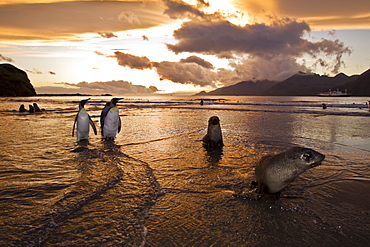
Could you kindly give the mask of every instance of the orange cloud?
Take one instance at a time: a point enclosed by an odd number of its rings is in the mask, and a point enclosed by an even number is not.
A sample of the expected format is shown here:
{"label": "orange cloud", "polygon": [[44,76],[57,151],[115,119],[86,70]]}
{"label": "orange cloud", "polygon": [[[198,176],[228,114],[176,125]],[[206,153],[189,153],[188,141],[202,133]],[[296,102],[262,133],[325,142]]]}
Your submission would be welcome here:
{"label": "orange cloud", "polygon": [[350,0],[309,0],[297,0],[293,1],[289,0],[266,0],[262,1],[258,0],[232,0],[233,4],[239,9],[247,12],[251,15],[255,16],[260,19],[266,21],[267,15],[276,15],[280,17],[298,18],[306,21],[313,28],[334,28],[338,29],[343,28],[370,28],[370,0],[358,0],[354,2]]}
{"label": "orange cloud", "polygon": [[0,55],[0,61],[10,62],[14,62],[14,60],[12,58],[4,56],[1,54]]}
{"label": "orange cloud", "polygon": [[154,2],[118,1],[65,1],[61,2],[45,1],[48,3],[37,3],[39,1],[34,1],[35,3],[31,3],[7,5],[0,5],[0,40],[52,40],[58,38],[70,38],[77,34],[92,33],[111,33],[115,32],[141,28],[148,28],[168,23],[171,19],[163,15],[164,8],[162,3],[158,1]]}

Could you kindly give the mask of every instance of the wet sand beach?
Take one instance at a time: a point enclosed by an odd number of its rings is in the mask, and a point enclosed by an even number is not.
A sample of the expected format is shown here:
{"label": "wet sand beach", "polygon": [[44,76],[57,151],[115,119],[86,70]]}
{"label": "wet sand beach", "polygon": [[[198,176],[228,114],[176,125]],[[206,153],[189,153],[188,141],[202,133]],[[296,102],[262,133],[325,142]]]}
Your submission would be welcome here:
{"label": "wet sand beach", "polygon": [[[154,96],[125,98],[118,104],[122,122],[122,130],[113,142],[108,142],[90,132],[89,142],[77,143],[71,132],[80,97],[1,98],[0,120],[1,134],[1,158],[0,203],[3,209],[0,219],[0,245],[9,246],[269,246],[366,246],[369,241],[370,187],[370,131],[370,113],[365,104],[367,98],[326,99],[311,97],[221,97],[217,99],[205,99],[201,106],[197,97],[178,97]],[[248,191],[250,183],[254,178],[254,165],[263,155],[278,153],[293,146],[305,146],[323,153],[326,157],[322,164],[301,174],[292,184],[282,191],[283,198],[267,197],[257,201],[244,200],[231,196],[236,192]],[[215,115],[220,118],[225,146],[220,150],[207,151],[200,142],[206,132],[208,118]],[[101,110],[109,97],[93,97],[85,107],[97,126]],[[20,104],[27,104],[34,101],[47,111],[37,114],[17,113]],[[327,103],[327,109],[322,109],[322,103]]]}

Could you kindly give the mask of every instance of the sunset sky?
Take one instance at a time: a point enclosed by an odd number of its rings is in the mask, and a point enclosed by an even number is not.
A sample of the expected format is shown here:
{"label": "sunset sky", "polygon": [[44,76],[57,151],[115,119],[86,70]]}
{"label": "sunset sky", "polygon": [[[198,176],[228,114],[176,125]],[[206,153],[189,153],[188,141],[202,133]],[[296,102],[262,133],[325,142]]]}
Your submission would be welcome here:
{"label": "sunset sky", "polygon": [[25,70],[38,93],[90,93],[95,94],[108,93],[117,94],[190,92],[207,91],[223,86],[231,85],[244,80],[256,80],[260,79],[283,80],[300,71],[331,75],[342,72],[348,75],[360,74],[370,68],[370,0],[309,0],[185,0],[131,1],[125,0],[109,1],[3,0],[0,3],[0,63],[10,63],[21,69]]}

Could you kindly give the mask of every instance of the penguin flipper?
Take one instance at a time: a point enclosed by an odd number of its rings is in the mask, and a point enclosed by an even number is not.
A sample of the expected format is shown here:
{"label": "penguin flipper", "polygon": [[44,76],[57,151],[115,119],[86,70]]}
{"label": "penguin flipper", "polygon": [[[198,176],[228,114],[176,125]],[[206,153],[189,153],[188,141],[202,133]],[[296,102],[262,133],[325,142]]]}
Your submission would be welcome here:
{"label": "penguin flipper", "polygon": [[74,136],[75,128],[78,116],[78,112],[77,114],[74,121],[72,132],[72,138]]}
{"label": "penguin flipper", "polygon": [[105,106],[102,111],[100,117],[101,128],[103,129],[105,119],[109,111],[112,107],[113,106]]}
{"label": "penguin flipper", "polygon": [[121,120],[119,116],[118,132],[119,134],[121,130]]}
{"label": "penguin flipper", "polygon": [[93,130],[95,135],[97,135],[97,130],[95,125],[90,116],[89,117],[89,122]]}

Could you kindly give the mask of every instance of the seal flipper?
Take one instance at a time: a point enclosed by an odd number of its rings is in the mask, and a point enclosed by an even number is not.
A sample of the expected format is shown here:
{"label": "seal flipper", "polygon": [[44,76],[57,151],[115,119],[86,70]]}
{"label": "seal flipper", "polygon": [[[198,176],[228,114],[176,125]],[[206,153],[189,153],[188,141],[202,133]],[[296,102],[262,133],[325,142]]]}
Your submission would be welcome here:
{"label": "seal flipper", "polygon": [[231,195],[237,198],[246,200],[247,199],[254,200],[258,200],[260,199],[265,195],[263,194],[256,193],[256,191],[250,191],[249,193],[243,194],[233,194]]}
{"label": "seal flipper", "polygon": [[257,184],[257,186],[256,193],[263,194],[270,194],[269,191],[268,185],[267,187],[264,183],[260,182],[261,183],[256,182]]}
{"label": "seal flipper", "polygon": [[256,181],[252,181],[250,187],[252,189],[257,188],[258,184],[258,182]]}

